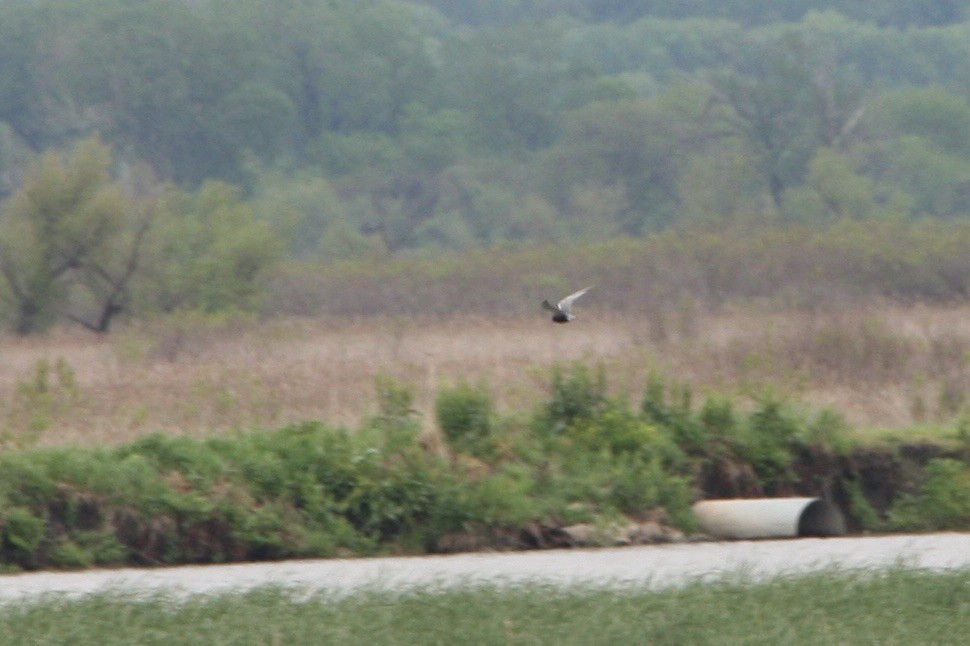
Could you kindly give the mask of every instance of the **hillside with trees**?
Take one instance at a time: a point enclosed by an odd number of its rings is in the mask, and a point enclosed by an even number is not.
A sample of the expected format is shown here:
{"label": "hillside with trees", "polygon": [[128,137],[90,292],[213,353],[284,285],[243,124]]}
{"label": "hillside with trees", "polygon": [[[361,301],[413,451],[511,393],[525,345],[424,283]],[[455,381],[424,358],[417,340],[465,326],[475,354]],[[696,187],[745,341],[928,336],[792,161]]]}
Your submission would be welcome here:
{"label": "hillside with trees", "polygon": [[[861,227],[844,245],[863,247],[852,259],[861,274],[880,277],[878,294],[964,299],[970,276],[949,238],[970,216],[970,3],[955,1],[805,2],[431,1],[119,0],[0,0],[0,308],[9,328],[27,334],[67,319],[104,333],[118,316],[146,316],[189,309],[327,313],[327,305],[309,306],[298,292],[318,275],[413,274],[415,268],[484,248],[514,266],[533,250],[568,245],[637,246],[641,255],[675,240],[687,258],[741,259],[743,246],[805,230],[827,243],[797,245],[792,258],[774,251],[781,289],[793,275],[783,267],[833,267],[843,256],[828,253],[841,231]],[[935,287],[916,290],[900,268],[913,268]],[[359,303],[338,312],[359,314],[373,305]]]}

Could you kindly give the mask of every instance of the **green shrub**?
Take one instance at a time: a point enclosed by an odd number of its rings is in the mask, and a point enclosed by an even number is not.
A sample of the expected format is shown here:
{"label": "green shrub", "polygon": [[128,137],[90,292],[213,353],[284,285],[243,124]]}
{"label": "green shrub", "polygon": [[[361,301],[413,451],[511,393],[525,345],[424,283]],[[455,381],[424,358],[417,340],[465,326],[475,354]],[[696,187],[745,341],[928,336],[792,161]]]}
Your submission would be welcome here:
{"label": "green shrub", "polygon": [[535,473],[525,465],[507,464],[493,474],[471,486],[466,499],[467,508],[473,522],[502,527],[517,526],[543,517],[549,512],[548,499],[535,496]]}
{"label": "green shrub", "polygon": [[46,522],[28,509],[23,507],[15,507],[4,511],[0,524],[4,560],[22,565],[32,565],[36,560],[38,550],[45,536],[46,530]]}
{"label": "green shrub", "polygon": [[115,565],[127,563],[129,555],[128,547],[121,543],[113,527],[109,524],[97,530],[72,532],[73,540],[90,555],[94,563],[102,565]]}
{"label": "green shrub", "polygon": [[95,562],[90,552],[68,538],[64,537],[55,544],[48,552],[47,557],[50,564],[55,568],[72,569],[81,569],[89,567]]}
{"label": "green shrub", "polygon": [[699,414],[701,427],[705,430],[700,438],[703,442],[703,452],[708,455],[731,445],[737,435],[739,423],[738,416],[730,399],[723,396],[710,396],[705,402]]}
{"label": "green shrub", "polygon": [[153,471],[164,473],[176,471],[189,483],[198,487],[205,487],[223,477],[226,469],[224,462],[208,443],[183,436],[173,436],[155,433],[142,438],[119,450],[118,455],[122,458],[134,455],[140,456],[150,464]]}
{"label": "green shrub", "polygon": [[417,413],[413,408],[413,390],[407,385],[387,376],[377,376],[375,382],[380,417],[393,420],[408,419]]}
{"label": "green shrub", "polygon": [[645,458],[656,458],[666,465],[680,464],[683,460],[683,454],[671,438],[656,425],[648,422],[631,412],[626,402],[621,400],[608,400],[600,414],[594,419],[584,418],[576,421],[569,429],[567,435],[585,449],[596,451],[604,449],[617,456],[634,454]]}
{"label": "green shrub", "polygon": [[24,452],[0,452],[0,493],[9,505],[39,508],[57,494],[57,484],[37,458],[43,454],[32,451]]}
{"label": "green shrub", "polygon": [[741,458],[750,462],[768,489],[793,478],[791,467],[799,443],[798,438],[802,427],[798,419],[777,399],[769,396],[764,398],[746,420],[746,428],[740,435],[736,448]]}
{"label": "green shrub", "polygon": [[227,547],[237,549],[244,554],[246,559],[277,559],[294,555],[295,548],[290,539],[290,528],[301,525],[299,514],[282,501],[265,504],[256,504],[244,489],[242,487],[236,496],[222,500],[213,511],[213,516],[224,521],[227,527],[225,543]]}
{"label": "green shrub", "polygon": [[849,426],[843,415],[830,408],[823,408],[807,426],[805,435],[800,439],[804,444],[821,448],[846,456],[851,450],[851,440],[849,436]]}
{"label": "green shrub", "polygon": [[383,435],[383,442],[392,442],[396,448],[409,444],[416,436],[420,430],[420,425],[418,419],[419,413],[414,408],[414,393],[411,387],[390,377],[381,375],[375,379],[375,384],[378,406],[378,415],[370,420],[369,425],[371,429]]}
{"label": "green shrub", "polygon": [[662,465],[659,459],[632,454],[621,456],[614,462],[612,469],[610,501],[621,512],[632,514],[661,507],[667,510],[676,521],[688,527],[692,525],[690,521],[690,506],[693,499],[692,488],[688,478],[673,473]]}
{"label": "green shrub", "polygon": [[554,474],[553,493],[550,497],[567,510],[578,506],[589,510],[593,520],[622,514],[635,514],[663,506],[679,522],[689,519],[692,494],[689,477],[680,474],[661,462],[660,457],[636,453],[613,454],[607,450],[595,451],[574,451],[565,456],[559,470]]}
{"label": "green shrub", "polygon": [[947,530],[966,529],[970,524],[970,466],[959,460],[944,458],[931,460],[926,467],[924,480],[918,494],[905,496],[894,506],[890,513],[890,524],[895,527],[907,530]]}
{"label": "green shrub", "polygon": [[552,392],[545,413],[548,430],[561,433],[577,420],[594,418],[601,413],[607,402],[606,394],[605,371],[601,364],[593,375],[587,365],[575,361],[567,371],[559,365],[554,366],[552,374]]}
{"label": "green shrub", "polygon": [[849,500],[849,510],[854,518],[861,526],[864,530],[871,531],[879,531],[885,529],[886,524],[879,514],[864,494],[862,487],[858,480],[850,480],[845,483],[846,490]]}
{"label": "green shrub", "polygon": [[430,515],[435,501],[434,483],[403,470],[399,472],[390,471],[361,479],[347,498],[341,502],[341,507],[349,522],[363,534],[381,540],[389,540],[413,530]]}
{"label": "green shrub", "polygon": [[955,432],[955,438],[965,459],[970,463],[970,411],[965,410],[957,417]]}
{"label": "green shrub", "polygon": [[[677,445],[689,453],[700,455],[706,454],[709,449],[709,436],[708,427],[692,412],[692,392],[689,387],[683,386],[676,390],[668,389],[663,379],[655,374],[650,376],[641,406],[641,410],[647,419],[665,429],[673,438]],[[673,401],[668,401],[668,390],[672,390],[670,399]]]}
{"label": "green shrub", "polygon": [[439,391],[435,406],[436,418],[443,433],[452,446],[460,450],[470,450],[474,453],[490,435],[492,430],[493,402],[491,393],[484,384],[473,386],[463,382],[451,388],[444,388]]}

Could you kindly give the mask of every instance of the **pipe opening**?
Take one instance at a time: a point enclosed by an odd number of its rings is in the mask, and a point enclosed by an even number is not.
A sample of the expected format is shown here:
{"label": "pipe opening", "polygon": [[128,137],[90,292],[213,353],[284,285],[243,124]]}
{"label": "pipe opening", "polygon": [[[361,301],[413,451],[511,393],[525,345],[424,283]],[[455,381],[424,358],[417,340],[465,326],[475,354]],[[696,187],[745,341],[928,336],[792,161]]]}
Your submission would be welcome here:
{"label": "pipe opening", "polygon": [[797,536],[812,536],[816,537],[839,536],[846,534],[845,522],[842,515],[834,504],[821,499],[816,499],[805,507],[799,518],[797,532]]}

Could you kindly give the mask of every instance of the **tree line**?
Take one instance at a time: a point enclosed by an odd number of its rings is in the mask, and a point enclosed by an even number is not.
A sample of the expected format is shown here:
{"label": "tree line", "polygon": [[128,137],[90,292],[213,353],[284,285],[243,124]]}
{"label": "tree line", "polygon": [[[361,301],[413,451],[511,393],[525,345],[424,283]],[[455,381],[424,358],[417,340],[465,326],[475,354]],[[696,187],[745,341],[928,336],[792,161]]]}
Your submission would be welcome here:
{"label": "tree line", "polygon": [[[970,213],[970,26],[964,2],[689,2],[395,1],[147,0],[2,0],[0,9],[0,300],[14,330],[31,331],[62,315],[102,331],[136,300],[157,309],[251,307],[265,268],[283,256],[323,263],[426,248],[465,249],[521,241],[556,244],[649,235],[672,228],[718,228],[785,222],[826,225],[843,220],[960,219]],[[154,286],[136,299],[130,289],[141,277]]]}

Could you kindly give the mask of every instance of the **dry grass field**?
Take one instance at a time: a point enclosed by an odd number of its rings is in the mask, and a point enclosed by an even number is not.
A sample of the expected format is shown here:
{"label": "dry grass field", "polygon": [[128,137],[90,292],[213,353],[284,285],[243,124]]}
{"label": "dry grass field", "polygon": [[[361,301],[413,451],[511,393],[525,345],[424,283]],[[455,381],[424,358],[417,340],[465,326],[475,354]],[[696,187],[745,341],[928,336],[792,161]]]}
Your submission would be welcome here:
{"label": "dry grass field", "polygon": [[196,435],[315,419],[351,426],[376,411],[375,377],[383,374],[410,386],[427,427],[433,427],[433,404],[438,387],[462,379],[489,384],[500,411],[530,411],[548,395],[550,366],[578,360],[604,366],[610,390],[638,402],[651,372],[694,389],[696,400],[713,391],[745,397],[768,389],[806,405],[835,407],[856,429],[898,429],[919,424],[949,422],[962,410],[970,379],[970,305],[952,306],[865,305],[854,309],[774,312],[728,307],[709,312],[689,301],[663,312],[603,312],[591,302],[579,308],[579,319],[568,325],[552,325],[542,313],[509,319],[459,318],[416,320],[410,318],[302,319],[216,323],[187,319],[130,326],[100,337],[69,327],[33,338],[0,337],[0,431],[7,442],[100,444],[117,442],[155,431]]}

